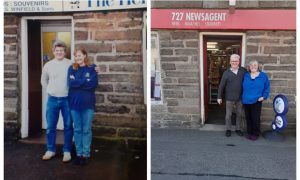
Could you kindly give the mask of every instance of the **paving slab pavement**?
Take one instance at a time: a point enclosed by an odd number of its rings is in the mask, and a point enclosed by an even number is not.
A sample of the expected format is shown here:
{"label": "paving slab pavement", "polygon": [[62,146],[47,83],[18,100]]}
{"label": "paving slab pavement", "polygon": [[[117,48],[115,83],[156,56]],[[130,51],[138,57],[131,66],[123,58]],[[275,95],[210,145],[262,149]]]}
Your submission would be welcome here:
{"label": "paving slab pavement", "polygon": [[243,137],[239,137],[234,132],[230,138],[225,137],[223,131],[207,131],[191,129],[160,129],[152,128],[151,133],[151,173],[152,180],[192,180],[196,179],[205,180],[245,180],[250,179],[271,180],[282,180],[286,179],[291,180],[296,180],[296,138],[292,135],[286,135],[286,140],[283,142],[271,142],[261,137],[256,141],[251,141]]}

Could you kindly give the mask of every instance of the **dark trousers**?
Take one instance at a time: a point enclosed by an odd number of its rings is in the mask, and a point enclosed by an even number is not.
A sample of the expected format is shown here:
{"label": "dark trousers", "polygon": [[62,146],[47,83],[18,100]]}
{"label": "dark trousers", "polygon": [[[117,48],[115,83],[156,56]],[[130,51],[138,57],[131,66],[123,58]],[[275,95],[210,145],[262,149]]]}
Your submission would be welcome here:
{"label": "dark trousers", "polygon": [[245,114],[247,123],[247,130],[248,134],[259,136],[260,132],[260,120],[261,112],[262,102],[258,102],[260,101],[257,102],[253,104],[245,104],[244,106],[245,110]]}

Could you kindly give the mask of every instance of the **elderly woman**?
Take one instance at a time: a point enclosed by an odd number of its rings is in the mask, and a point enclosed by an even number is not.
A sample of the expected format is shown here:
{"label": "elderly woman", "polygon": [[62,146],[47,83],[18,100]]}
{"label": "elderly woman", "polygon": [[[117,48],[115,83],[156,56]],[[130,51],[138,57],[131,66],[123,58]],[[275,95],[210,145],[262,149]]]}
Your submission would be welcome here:
{"label": "elderly woman", "polygon": [[260,121],[262,102],[268,98],[269,98],[270,86],[269,80],[266,74],[263,72],[259,70],[259,65],[257,61],[253,60],[254,61],[250,61],[248,69],[250,71],[245,74],[243,84],[243,90],[242,101],[244,105],[247,124],[247,133],[246,138],[252,140],[257,140],[259,136],[260,132]]}

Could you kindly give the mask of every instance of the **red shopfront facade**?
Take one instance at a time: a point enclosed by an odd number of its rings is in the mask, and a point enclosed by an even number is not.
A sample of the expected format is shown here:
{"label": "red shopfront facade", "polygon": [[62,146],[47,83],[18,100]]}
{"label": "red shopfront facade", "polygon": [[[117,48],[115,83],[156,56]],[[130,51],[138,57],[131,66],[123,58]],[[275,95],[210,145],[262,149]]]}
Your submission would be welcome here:
{"label": "red shopfront facade", "polygon": [[287,96],[291,105],[288,116],[290,128],[295,128],[296,116],[296,105],[295,101],[296,83],[296,71],[295,67],[296,59],[296,10],[236,10],[231,14],[229,10],[221,9],[151,9],[151,17],[152,39],[157,41],[157,49],[159,62],[151,69],[160,72],[160,84],[161,97],[158,102],[152,101],[152,126],[159,127],[197,127],[207,124],[224,124],[225,110],[225,106],[220,106],[216,104],[216,93],[221,76],[225,69],[229,67],[229,56],[234,53],[241,55],[241,65],[246,67],[248,61],[254,59],[258,60],[261,65],[262,70],[268,74],[271,82],[271,98],[264,102],[262,113],[262,125],[268,126],[275,116],[272,109],[272,100],[276,94],[282,93]]}

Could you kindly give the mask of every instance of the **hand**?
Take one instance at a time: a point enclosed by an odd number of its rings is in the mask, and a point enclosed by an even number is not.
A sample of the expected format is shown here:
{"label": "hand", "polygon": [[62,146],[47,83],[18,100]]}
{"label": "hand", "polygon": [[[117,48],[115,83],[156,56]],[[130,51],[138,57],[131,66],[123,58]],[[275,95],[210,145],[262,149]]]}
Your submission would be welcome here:
{"label": "hand", "polygon": [[264,100],[264,97],[261,97],[257,100],[261,102]]}
{"label": "hand", "polygon": [[75,79],[74,75],[70,75],[70,79]]}
{"label": "hand", "polygon": [[222,104],[222,99],[217,99],[218,104]]}
{"label": "hand", "polygon": [[99,66],[95,66],[95,71],[98,73],[96,74],[100,74],[100,67]]}

